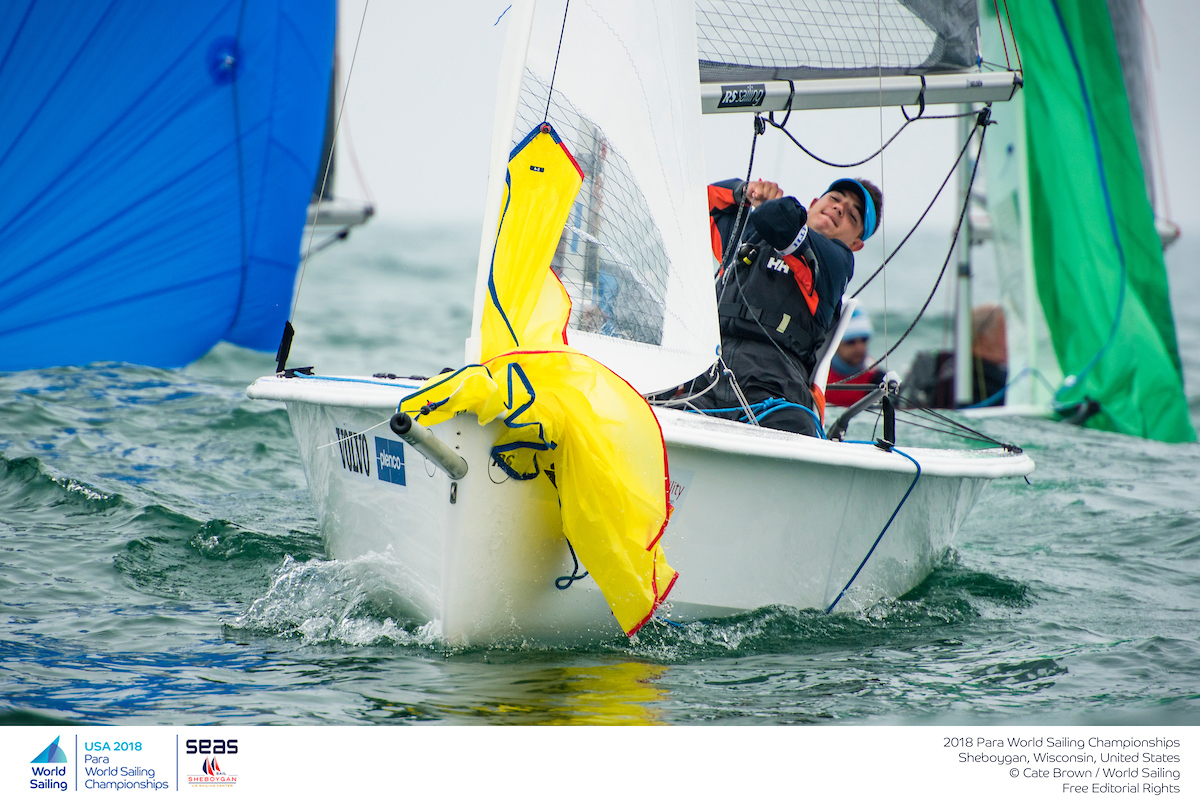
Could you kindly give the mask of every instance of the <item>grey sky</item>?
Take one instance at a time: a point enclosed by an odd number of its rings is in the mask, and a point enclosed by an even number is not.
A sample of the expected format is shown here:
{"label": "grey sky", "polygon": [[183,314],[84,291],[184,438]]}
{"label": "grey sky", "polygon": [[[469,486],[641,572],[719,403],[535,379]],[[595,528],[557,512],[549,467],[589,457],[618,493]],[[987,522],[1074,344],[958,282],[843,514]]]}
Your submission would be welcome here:
{"label": "grey sky", "polygon": [[[401,3],[390,0],[371,1],[347,96],[344,126],[352,137],[353,148],[382,220],[395,222],[473,224],[482,216],[498,66],[508,17],[495,24],[509,0],[469,0],[451,3]],[[1194,133],[1200,123],[1200,64],[1194,56],[1194,32],[1200,29],[1200,4],[1191,0],[1144,0],[1159,64],[1154,71],[1170,209],[1186,236],[1200,235],[1200,201],[1190,189],[1200,171]],[[900,237],[936,190],[955,154],[952,121],[912,125],[879,160],[852,172],[881,181],[888,200],[886,237]],[[864,110],[795,114],[788,128],[817,153],[833,160],[855,161],[874,150],[902,121],[897,110]],[[773,178],[804,203],[820,192],[838,172],[815,164],[775,131],[769,131],[758,146],[754,177]],[[751,130],[748,114],[704,119],[708,179],[745,175]],[[341,0],[342,80],[346,81],[365,0]],[[347,145],[340,150],[338,192],[362,198]],[[947,192],[930,219],[931,227],[949,229],[953,215],[952,193]]]}

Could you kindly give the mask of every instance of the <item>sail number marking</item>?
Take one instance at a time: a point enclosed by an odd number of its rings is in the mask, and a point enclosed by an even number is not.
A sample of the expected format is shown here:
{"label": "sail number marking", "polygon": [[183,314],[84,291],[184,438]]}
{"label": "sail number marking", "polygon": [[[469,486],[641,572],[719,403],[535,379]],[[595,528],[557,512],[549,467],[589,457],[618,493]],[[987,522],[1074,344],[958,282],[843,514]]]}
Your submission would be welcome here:
{"label": "sail number marking", "polygon": [[729,85],[721,85],[721,98],[717,108],[736,108],[761,106],[765,97],[765,84],[757,84]]}

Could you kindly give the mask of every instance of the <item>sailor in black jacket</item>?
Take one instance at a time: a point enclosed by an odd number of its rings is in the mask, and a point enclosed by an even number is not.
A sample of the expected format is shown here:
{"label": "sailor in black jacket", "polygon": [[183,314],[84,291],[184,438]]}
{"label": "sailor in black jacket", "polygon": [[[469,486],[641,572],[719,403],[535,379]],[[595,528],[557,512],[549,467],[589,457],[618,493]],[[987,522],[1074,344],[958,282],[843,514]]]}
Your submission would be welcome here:
{"label": "sailor in black jacket", "polygon": [[[819,350],[840,316],[841,299],[853,274],[854,254],[878,227],[883,197],[870,182],[851,179],[836,180],[822,197],[813,200],[808,209],[770,182],[745,182],[734,179],[709,186],[709,199],[713,252],[721,264],[716,284],[724,361],[750,405],[774,398],[790,404],[758,412],[761,425],[815,436],[824,404],[822,397],[814,398],[810,380]],[[691,401],[695,407],[737,420],[746,417],[730,379],[723,376],[713,388]],[[703,375],[692,384],[693,392],[708,386],[712,381]],[[732,236],[735,224],[740,228],[738,237]]]}

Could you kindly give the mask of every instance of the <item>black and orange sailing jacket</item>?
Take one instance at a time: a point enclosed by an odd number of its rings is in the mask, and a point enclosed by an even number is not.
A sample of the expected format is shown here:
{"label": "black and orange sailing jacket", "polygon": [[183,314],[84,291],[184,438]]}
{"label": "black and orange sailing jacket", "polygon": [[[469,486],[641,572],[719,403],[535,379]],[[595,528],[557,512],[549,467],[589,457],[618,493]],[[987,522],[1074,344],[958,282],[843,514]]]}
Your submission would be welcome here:
{"label": "black and orange sailing jacket", "polygon": [[[723,336],[762,341],[773,341],[796,356],[810,375],[815,365],[815,356],[839,317],[842,296],[853,274],[854,257],[847,245],[806,228],[807,210],[791,196],[765,202],[752,211],[744,199],[744,181],[734,179],[709,185],[708,193],[713,253],[721,265],[716,281],[720,326]],[[730,239],[741,205],[741,236]]]}

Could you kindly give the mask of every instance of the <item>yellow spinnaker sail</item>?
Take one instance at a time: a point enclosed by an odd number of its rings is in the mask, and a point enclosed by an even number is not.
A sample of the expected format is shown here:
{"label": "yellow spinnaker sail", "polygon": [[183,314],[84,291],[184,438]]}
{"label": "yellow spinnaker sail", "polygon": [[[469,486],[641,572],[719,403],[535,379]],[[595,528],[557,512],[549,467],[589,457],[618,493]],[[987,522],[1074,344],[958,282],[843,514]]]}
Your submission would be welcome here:
{"label": "yellow spinnaker sail", "polygon": [[565,328],[571,311],[570,297],[549,266],[569,212],[582,183],[582,172],[550,125],[542,123],[510,155],[481,331],[481,363],[435,378],[402,402],[400,409],[413,415],[428,406],[422,422],[432,425],[469,410],[485,425],[499,417],[508,426],[492,450],[513,478],[531,479],[552,464],[560,499],[563,532],[604,595],[622,629],[630,635],[643,625],[669,592],[678,574],[667,565],[659,540],[669,515],[666,453],[657,419],[643,398],[619,376],[567,344]]}

